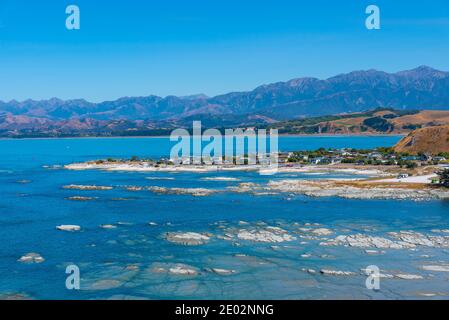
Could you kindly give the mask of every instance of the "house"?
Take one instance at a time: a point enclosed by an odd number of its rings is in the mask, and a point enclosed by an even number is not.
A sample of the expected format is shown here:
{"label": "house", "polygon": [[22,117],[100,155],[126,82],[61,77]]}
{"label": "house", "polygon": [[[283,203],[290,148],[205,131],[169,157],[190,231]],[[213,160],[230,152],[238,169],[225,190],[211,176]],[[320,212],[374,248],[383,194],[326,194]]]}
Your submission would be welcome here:
{"label": "house", "polygon": [[335,156],[330,158],[330,162],[333,164],[340,163],[342,162],[343,158],[338,156]]}
{"label": "house", "polygon": [[308,158],[308,161],[309,163],[317,165],[318,164],[322,161],[322,158],[320,157],[318,158]]}
{"label": "house", "polygon": [[309,158],[309,162],[316,165],[320,164],[324,165],[325,164],[331,164],[332,162],[333,161],[329,158],[325,157],[319,157],[310,159]]}
{"label": "house", "polygon": [[184,165],[189,165],[193,162],[192,161],[191,157],[182,157],[181,159],[181,163]]}
{"label": "house", "polygon": [[288,160],[292,155],[292,153],[284,152],[279,152],[278,155],[278,162],[280,163],[284,163],[288,162]]}
{"label": "house", "polygon": [[379,153],[375,152],[371,153],[368,156],[368,158],[376,160],[384,158],[383,157],[383,155]]}
{"label": "house", "polygon": [[417,161],[418,159],[418,157],[416,156],[405,156],[407,157],[402,157],[401,160],[406,161]]}
{"label": "house", "polygon": [[432,156],[428,154],[422,154],[424,155],[420,155],[419,160],[422,161],[432,161]]}

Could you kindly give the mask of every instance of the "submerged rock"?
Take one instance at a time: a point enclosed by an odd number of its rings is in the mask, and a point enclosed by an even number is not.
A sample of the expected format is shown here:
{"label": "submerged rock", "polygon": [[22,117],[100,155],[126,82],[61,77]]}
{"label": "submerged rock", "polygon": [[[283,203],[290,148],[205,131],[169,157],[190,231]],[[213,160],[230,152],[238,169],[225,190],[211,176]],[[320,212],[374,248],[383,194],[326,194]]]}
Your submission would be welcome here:
{"label": "submerged rock", "polygon": [[205,270],[212,273],[216,273],[215,274],[227,276],[228,275],[235,274],[236,272],[235,270],[231,270],[219,268],[206,268]]}
{"label": "submerged rock", "polygon": [[81,229],[81,227],[77,225],[61,225],[56,227],[57,230],[64,231],[73,232],[82,230]]}
{"label": "submerged rock", "polygon": [[170,242],[182,245],[191,246],[202,245],[206,243],[210,240],[210,236],[207,235],[194,232],[170,232],[165,234],[165,239]]}
{"label": "submerged rock", "polygon": [[103,224],[105,225],[100,225],[100,228],[105,229],[116,229],[117,227],[117,226],[110,224]]}
{"label": "submerged rock", "polygon": [[90,197],[78,196],[73,196],[66,199],[69,199],[67,200],[78,201],[90,201],[95,199],[94,197]]}
{"label": "submerged rock", "polygon": [[182,264],[178,264],[178,265],[171,267],[168,270],[168,272],[175,275],[192,276],[197,275],[198,273],[197,269],[193,267],[186,265]]}
{"label": "submerged rock", "polygon": [[[386,279],[390,279],[394,278],[394,275],[387,273],[386,273],[383,271],[381,271],[378,275],[379,278]],[[367,269],[361,269],[363,275],[364,275],[368,276],[373,275],[371,271]]]}
{"label": "submerged rock", "polygon": [[104,279],[106,280],[101,280],[97,281],[91,285],[89,289],[92,290],[107,290],[116,288],[120,287],[123,283],[122,281],[111,279]]}
{"label": "submerged rock", "polygon": [[412,248],[417,247],[411,243],[400,242],[396,242],[389,239],[375,236],[371,236],[360,234],[356,234],[354,235],[341,235],[336,237],[335,239],[320,243],[320,245],[331,246],[340,245],[352,247],[363,248],[395,249]]}
{"label": "submerged rock", "polygon": [[210,196],[209,195],[219,192],[217,190],[213,190],[204,188],[172,188],[158,187],[154,186],[147,188],[151,191],[155,193],[164,194],[169,194],[186,195],[190,195],[198,197]]}
{"label": "submerged rock", "polygon": [[172,177],[147,177],[144,179],[151,180],[176,180]]}
{"label": "submerged rock", "polygon": [[417,295],[425,297],[434,297],[440,295],[439,293],[422,292],[421,292],[417,293]]}
{"label": "submerged rock", "polygon": [[32,300],[34,299],[27,294],[25,293],[0,293],[0,301],[4,301],[13,300],[11,301],[18,300]]}
{"label": "submerged rock", "polygon": [[233,181],[240,181],[240,179],[231,177],[206,177],[201,179],[201,180],[208,181],[224,181],[228,182]]}
{"label": "submerged rock", "polygon": [[138,186],[129,186],[125,188],[126,190],[131,191],[141,191],[145,188]]}
{"label": "submerged rock", "polygon": [[428,271],[443,272],[449,272],[449,265],[425,265],[421,267],[424,270]]}
{"label": "submerged rock", "polygon": [[32,182],[31,180],[27,180],[23,179],[25,180],[20,180],[16,181],[16,183],[21,184],[28,184]]}
{"label": "submerged rock", "polygon": [[449,229],[435,229],[431,230],[432,232],[437,233],[449,233]]}
{"label": "submerged rock", "polygon": [[419,275],[409,274],[396,274],[395,277],[404,280],[420,280],[424,279],[423,277]]}
{"label": "submerged rock", "polygon": [[237,235],[238,239],[251,241],[258,242],[277,243],[293,241],[297,239],[293,236],[289,235],[286,231],[280,228],[276,227],[267,227],[263,229],[242,229],[238,230]]}
{"label": "submerged rock", "polygon": [[389,235],[396,239],[397,239],[404,243],[407,243],[413,246],[438,247],[436,248],[449,248],[449,236],[445,236],[425,235],[421,233],[410,231],[402,231],[398,232],[390,232]]}
{"label": "submerged rock", "polygon": [[333,231],[329,229],[325,228],[319,228],[311,230],[311,234],[312,233],[318,236],[327,236],[333,234]]}
{"label": "submerged rock", "polygon": [[348,271],[333,270],[327,269],[321,269],[320,272],[321,274],[326,275],[343,276],[349,276],[356,275],[356,273]]}
{"label": "submerged rock", "polygon": [[[371,236],[362,234],[346,235],[339,235],[334,239],[322,242],[319,244],[325,246],[334,246],[341,245],[345,246],[370,249],[370,248],[385,249],[407,249],[414,250],[418,247],[443,248],[449,248],[449,236],[445,236],[425,235],[417,232],[409,231],[401,231],[397,232],[389,232],[388,235],[394,240],[377,236]],[[376,252],[367,250],[366,253],[372,254]]]}
{"label": "submerged rock", "polygon": [[418,201],[436,199],[449,199],[449,191],[439,189],[425,188],[419,189],[400,187],[391,187],[379,186],[374,183],[368,187],[360,185],[345,183],[341,181],[325,180],[309,180],[289,179],[287,180],[278,180],[269,182],[266,188],[270,190],[300,194],[313,197],[340,197],[350,199],[384,199],[407,200],[414,200]]}
{"label": "submerged rock", "polygon": [[308,268],[304,268],[300,270],[304,271],[302,272],[306,272],[310,274],[315,274],[318,272],[315,270],[310,268],[306,269]]}
{"label": "submerged rock", "polygon": [[239,186],[228,187],[228,190],[238,193],[252,193],[259,192],[264,189],[263,187],[255,183],[249,182],[244,182],[246,183],[241,183],[237,185]]}
{"label": "submerged rock", "polygon": [[73,184],[69,185],[63,186],[63,189],[78,190],[84,190],[88,191],[99,190],[103,191],[106,190],[112,190],[113,188],[114,187],[106,186],[88,185],[76,185]]}
{"label": "submerged rock", "polygon": [[17,262],[26,263],[24,264],[41,263],[45,261],[45,260],[40,254],[36,253],[28,253],[17,260],[19,261]]}
{"label": "submerged rock", "polygon": [[367,249],[366,251],[365,249],[365,253],[370,255],[385,254],[386,252],[382,250],[371,250]]}
{"label": "submerged rock", "polygon": [[134,223],[120,221],[116,223],[118,224],[116,225],[127,226],[132,226],[133,224]]}

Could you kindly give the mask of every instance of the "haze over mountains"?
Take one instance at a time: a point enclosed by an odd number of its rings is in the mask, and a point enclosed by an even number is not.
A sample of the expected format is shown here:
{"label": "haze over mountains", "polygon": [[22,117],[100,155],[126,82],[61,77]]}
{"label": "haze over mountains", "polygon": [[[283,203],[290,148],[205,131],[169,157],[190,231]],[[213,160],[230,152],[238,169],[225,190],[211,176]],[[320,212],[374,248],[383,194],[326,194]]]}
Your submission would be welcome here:
{"label": "haze over mountains", "polygon": [[357,112],[383,107],[405,110],[449,110],[449,72],[440,71],[424,66],[415,69],[394,73],[388,73],[374,70],[356,71],[322,80],[314,78],[301,78],[260,86],[249,92],[234,92],[213,97],[198,95],[183,97],[169,96],[164,98],[152,95],[145,97],[125,97],[112,101],[93,103],[81,99],[64,101],[56,98],[40,101],[28,100],[21,102],[16,101],[0,102],[0,135],[7,136],[40,135],[49,135],[106,134],[121,131],[137,131],[154,130],[179,126],[188,126],[194,120],[202,120],[205,126],[218,127],[258,124],[316,116]]}

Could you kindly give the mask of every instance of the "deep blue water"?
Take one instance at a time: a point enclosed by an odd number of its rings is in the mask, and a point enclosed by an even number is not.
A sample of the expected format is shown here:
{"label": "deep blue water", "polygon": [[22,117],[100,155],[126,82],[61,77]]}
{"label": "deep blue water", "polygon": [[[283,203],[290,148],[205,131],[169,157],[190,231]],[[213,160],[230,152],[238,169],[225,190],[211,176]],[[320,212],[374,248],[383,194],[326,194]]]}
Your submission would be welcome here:
{"label": "deep blue water", "polygon": [[[294,234],[295,224],[317,223],[340,234],[365,233],[384,235],[389,231],[410,230],[427,233],[434,229],[449,229],[449,203],[445,201],[367,201],[332,198],[313,198],[283,194],[258,196],[245,193],[222,192],[204,197],[158,194],[147,191],[134,192],[126,190],[123,186],[154,186],[187,188],[198,187],[222,190],[242,182],[264,183],[269,180],[293,178],[287,173],[266,177],[254,172],[195,173],[145,173],[86,171],[70,171],[50,166],[108,157],[129,157],[133,155],[155,158],[168,155],[171,145],[167,138],[113,138],[109,139],[72,139],[0,140],[0,295],[18,293],[39,299],[99,299],[131,297],[159,299],[229,299],[252,298],[280,299],[337,298],[423,298],[418,293],[437,292],[441,299],[448,290],[447,273],[428,274],[418,268],[422,264],[449,262],[447,249],[421,248],[417,251],[401,250],[386,250],[386,254],[370,256],[361,249],[319,246],[317,241],[295,241],[276,244],[221,240],[215,237],[223,226],[240,228],[239,221],[245,221],[251,226],[262,223],[280,227]],[[281,137],[279,144],[282,151],[325,147],[368,148],[393,145],[401,137]],[[413,281],[392,279],[382,280],[382,289],[376,292],[366,289],[364,275],[341,277],[314,275],[301,271],[302,268],[347,270],[357,272],[373,263],[382,269],[422,275],[426,279]],[[182,246],[165,241],[164,234],[171,231],[209,232],[214,236],[209,243],[199,246]],[[156,266],[170,266],[180,262],[196,268],[199,273],[195,276],[178,276],[153,271]],[[67,290],[65,286],[65,266],[75,263],[81,270],[81,291]],[[69,184],[114,186],[110,191],[83,191],[61,189]],[[46,260],[39,264],[23,264],[17,261],[23,254],[36,251]],[[73,233],[59,231],[54,228],[62,224],[73,224],[82,226],[82,231]],[[207,268],[235,269],[235,274],[225,276],[207,272]],[[216,176],[238,177],[239,182],[207,181],[201,179]],[[81,202],[66,200],[72,196],[96,197],[93,201]],[[327,177],[297,174],[296,177],[313,179]],[[116,229],[99,229],[102,224],[116,224]],[[301,257],[305,252],[312,255],[306,259]],[[344,179],[350,175],[336,174]],[[158,225],[150,227],[149,221]]]}

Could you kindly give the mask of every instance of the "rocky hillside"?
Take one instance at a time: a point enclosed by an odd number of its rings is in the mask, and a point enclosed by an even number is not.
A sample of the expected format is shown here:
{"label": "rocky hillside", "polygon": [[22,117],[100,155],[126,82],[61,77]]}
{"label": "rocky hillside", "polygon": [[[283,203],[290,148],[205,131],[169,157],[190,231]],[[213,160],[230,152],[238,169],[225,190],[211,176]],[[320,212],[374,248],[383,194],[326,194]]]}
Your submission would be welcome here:
{"label": "rocky hillside", "polygon": [[449,125],[430,127],[415,130],[401,140],[394,148],[396,152],[403,152],[411,154],[426,153],[436,155],[442,153],[449,152]]}
{"label": "rocky hillside", "polygon": [[309,118],[305,119],[281,122],[270,125],[269,127],[278,129],[280,133],[287,134],[384,134],[405,134],[419,128],[429,127],[441,125],[449,125],[449,111],[435,111],[431,110],[417,111],[408,111],[388,109],[375,109],[377,110],[367,112]]}

